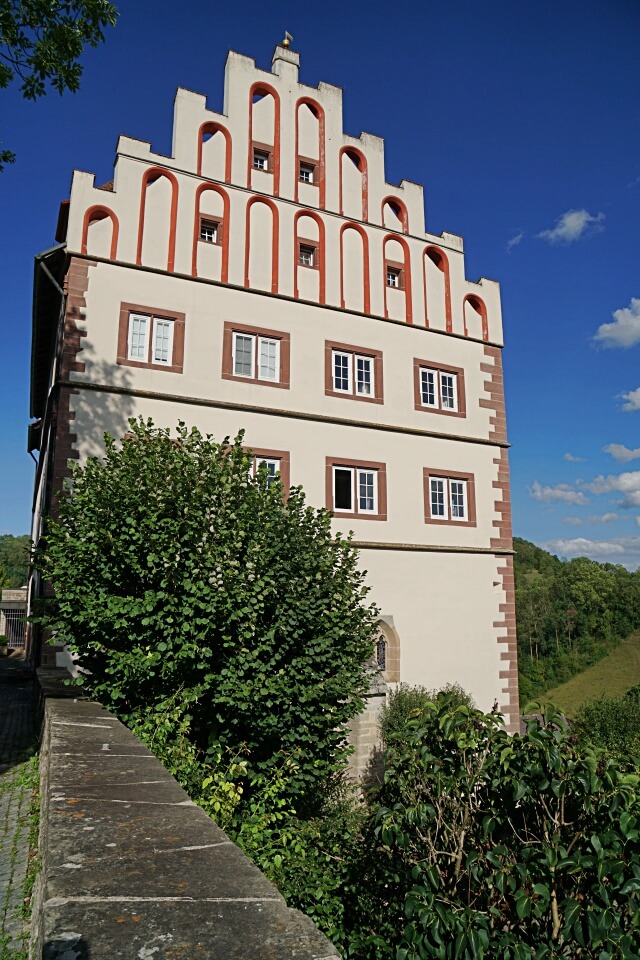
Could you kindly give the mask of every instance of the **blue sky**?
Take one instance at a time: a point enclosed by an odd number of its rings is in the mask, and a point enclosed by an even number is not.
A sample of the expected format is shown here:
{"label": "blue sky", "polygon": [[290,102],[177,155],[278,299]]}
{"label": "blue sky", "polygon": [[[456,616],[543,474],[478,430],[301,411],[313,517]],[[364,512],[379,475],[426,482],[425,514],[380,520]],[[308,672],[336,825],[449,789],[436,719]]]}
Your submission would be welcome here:
{"label": "blue sky", "polygon": [[504,355],[515,533],[564,556],[584,555],[636,567],[640,562],[640,59],[640,4],[635,0],[496,0],[416,1],[391,4],[328,1],[309,9],[299,2],[223,4],[193,0],[180,6],[165,0],[120,2],[120,21],[101,48],[86,53],[81,92],[60,98],[55,92],[35,104],[22,101],[16,88],[2,92],[0,137],[19,157],[0,177],[0,210],[6,239],[0,265],[6,352],[2,380],[3,424],[0,479],[0,532],[21,533],[29,529],[34,466],[26,451],[33,254],[52,246],[59,201],[67,198],[72,168],[95,172],[98,183],[110,179],[117,136],[121,133],[151,141],[155,151],[170,152],[173,97],[178,85],[207,94],[211,108],[221,110],[224,61],[229,48],[253,57],[268,70],[274,46],[288,29],[301,56],[301,80],[314,86],[322,79],[344,87],[345,130],[357,136],[363,129],[386,139],[387,180],[407,178],[424,184],[428,232],[450,231],[464,236],[468,279],[486,276],[501,282],[506,347]]}

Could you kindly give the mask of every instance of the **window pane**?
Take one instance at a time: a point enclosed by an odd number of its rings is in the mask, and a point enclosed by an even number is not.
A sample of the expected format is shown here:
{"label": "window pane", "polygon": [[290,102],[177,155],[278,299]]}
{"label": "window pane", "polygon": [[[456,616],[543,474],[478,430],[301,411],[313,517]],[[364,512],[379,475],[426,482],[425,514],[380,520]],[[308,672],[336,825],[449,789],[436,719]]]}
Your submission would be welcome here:
{"label": "window pane", "polygon": [[436,406],[436,400],[435,371],[423,368],[420,370],[421,384],[421,401],[423,405],[430,406]]}
{"label": "window pane", "polygon": [[254,169],[264,170],[268,169],[269,158],[269,154],[265,151],[258,150],[254,150],[253,157],[253,165]]}
{"label": "window pane", "polygon": [[267,474],[267,486],[271,486],[276,479],[280,472],[280,459],[262,459],[256,458],[256,471],[262,464],[266,468]]}
{"label": "window pane", "polygon": [[299,251],[299,263],[304,266],[313,267],[314,265],[315,248],[309,245],[301,245]]}
{"label": "window pane", "polygon": [[375,497],[376,475],[375,471],[370,471],[358,470],[358,477],[359,511],[375,512]]}
{"label": "window pane", "polygon": [[254,337],[240,334],[234,334],[234,374],[238,376],[245,376],[250,377],[254,375],[253,362],[253,349]]}
{"label": "window pane", "polygon": [[128,358],[135,360],[146,361],[146,345],[148,318],[146,317],[132,315],[130,318],[129,329],[129,349]]}
{"label": "window pane", "polygon": [[274,381],[279,380],[278,373],[279,341],[275,339],[259,338],[260,354],[259,378]]}
{"label": "window pane", "polygon": [[353,507],[352,490],[353,470],[349,468],[334,467],[334,509],[339,510],[347,510],[351,511]]}
{"label": "window pane", "polygon": [[466,501],[466,481],[450,480],[451,515],[452,519],[466,519]]}
{"label": "window pane", "polygon": [[171,351],[172,321],[167,321],[155,320],[154,325],[153,352],[153,362],[169,364],[171,361]]}
{"label": "window pane", "polygon": [[386,670],[387,662],[387,642],[383,634],[381,632],[376,639],[376,646],[375,655],[378,668],[383,671]]}
{"label": "window pane", "polygon": [[443,409],[457,410],[457,378],[455,374],[441,373],[440,376],[441,398],[441,405]]}
{"label": "window pane", "polygon": [[333,372],[334,390],[339,391],[350,392],[351,388],[350,381],[351,355],[333,351]]}
{"label": "window pane", "polygon": [[355,360],[356,364],[356,392],[361,395],[368,396],[373,396],[373,358],[356,356]]}
{"label": "window pane", "polygon": [[430,478],[430,492],[431,514],[431,518],[446,518],[445,491],[445,480],[437,478]]}
{"label": "window pane", "polygon": [[388,268],[386,274],[387,281],[387,285],[391,287],[398,288],[400,285],[400,271],[396,270],[397,269]]}
{"label": "window pane", "polygon": [[212,243],[217,243],[217,234],[218,226],[217,222],[202,220],[200,227],[200,240]]}

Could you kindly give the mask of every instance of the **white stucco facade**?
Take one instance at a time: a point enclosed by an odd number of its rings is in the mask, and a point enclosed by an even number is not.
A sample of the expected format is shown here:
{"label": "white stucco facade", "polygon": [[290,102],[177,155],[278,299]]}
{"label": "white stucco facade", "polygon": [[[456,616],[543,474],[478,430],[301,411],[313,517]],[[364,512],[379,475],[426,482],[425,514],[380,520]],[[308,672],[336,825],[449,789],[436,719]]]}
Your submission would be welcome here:
{"label": "white stucco facade", "polygon": [[[230,52],[227,63],[223,114],[209,111],[205,96],[180,89],[176,97],[172,157],[156,155],[142,140],[119,138],[113,183],[96,186],[93,175],[76,170],[56,235],[61,246],[38,258],[32,413],[43,422],[37,433],[40,456],[33,530],[65,473],[67,458],[101,454],[103,431],[122,437],[130,416],[143,415],[166,427],[183,420],[220,439],[244,429],[248,447],[269,452],[291,484],[302,484],[311,503],[334,510],[335,531],[352,531],[394,649],[389,680],[436,686],[457,681],[487,710],[497,701],[512,727],[517,723],[517,677],[506,426],[501,366],[502,328],[499,287],[493,280],[466,280],[462,239],[452,234],[431,235],[425,231],[422,187],[409,181],[385,183],[383,140],[363,132],[357,139],[342,132],[342,90],[323,82],[315,89],[298,82],[299,55],[278,46],[270,73],[257,69],[252,59]],[[57,342],[49,329],[61,323]]]}

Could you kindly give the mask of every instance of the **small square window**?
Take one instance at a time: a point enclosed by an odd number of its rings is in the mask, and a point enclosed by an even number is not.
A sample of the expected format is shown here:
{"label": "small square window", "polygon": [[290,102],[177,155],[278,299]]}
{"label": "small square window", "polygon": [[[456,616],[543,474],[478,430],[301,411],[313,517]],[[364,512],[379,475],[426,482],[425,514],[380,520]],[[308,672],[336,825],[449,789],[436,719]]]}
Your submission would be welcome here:
{"label": "small square window", "polygon": [[315,183],[315,166],[310,163],[301,161],[299,165],[299,181],[310,184]]}
{"label": "small square window", "polygon": [[302,266],[311,267],[311,268],[316,266],[316,249],[313,245],[305,244],[300,244],[299,249],[298,263]]}
{"label": "small square window", "polygon": [[219,223],[217,221],[202,219],[200,225],[199,239],[204,242],[215,244],[218,242]]}
{"label": "small square window", "polygon": [[256,148],[253,149],[253,168],[257,170],[268,171],[270,166],[270,155],[268,151]]}
{"label": "small square window", "polygon": [[388,287],[397,288],[401,288],[402,272],[399,268],[387,267],[386,270],[386,283]]}

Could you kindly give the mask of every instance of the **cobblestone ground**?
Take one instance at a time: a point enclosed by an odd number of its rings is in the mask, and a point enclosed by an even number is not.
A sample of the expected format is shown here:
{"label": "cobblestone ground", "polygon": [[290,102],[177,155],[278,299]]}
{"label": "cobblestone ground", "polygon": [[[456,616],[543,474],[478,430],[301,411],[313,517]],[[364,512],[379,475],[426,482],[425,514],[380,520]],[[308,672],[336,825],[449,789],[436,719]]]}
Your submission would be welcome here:
{"label": "cobblestone ground", "polygon": [[34,753],[33,693],[30,673],[21,661],[0,659],[0,960],[18,960],[27,954],[29,918],[24,916],[24,886],[28,868],[29,852],[30,811],[34,774],[32,757]]}

